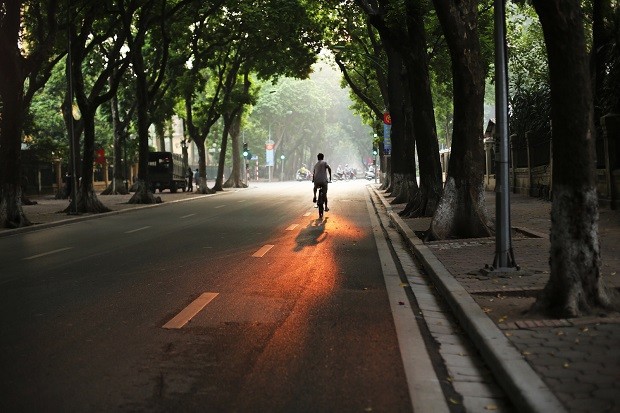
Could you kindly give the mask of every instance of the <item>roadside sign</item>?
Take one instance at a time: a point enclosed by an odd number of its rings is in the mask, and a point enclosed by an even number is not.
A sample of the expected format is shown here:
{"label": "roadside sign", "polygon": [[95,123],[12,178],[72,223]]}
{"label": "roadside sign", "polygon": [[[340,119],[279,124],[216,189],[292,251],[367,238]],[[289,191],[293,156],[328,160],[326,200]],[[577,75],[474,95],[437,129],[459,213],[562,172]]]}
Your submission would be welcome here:
{"label": "roadside sign", "polygon": [[266,166],[267,166],[271,167],[275,165],[274,158],[274,154],[275,142],[272,140],[267,140],[265,144],[266,154]]}

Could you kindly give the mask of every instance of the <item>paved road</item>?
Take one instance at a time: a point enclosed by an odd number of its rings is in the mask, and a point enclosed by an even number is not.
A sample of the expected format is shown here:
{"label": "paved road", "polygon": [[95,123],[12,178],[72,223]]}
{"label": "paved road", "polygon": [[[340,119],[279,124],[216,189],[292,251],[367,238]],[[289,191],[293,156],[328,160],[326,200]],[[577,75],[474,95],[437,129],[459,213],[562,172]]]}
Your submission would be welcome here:
{"label": "paved road", "polygon": [[293,182],[273,187],[256,188],[155,208],[0,238],[0,411],[8,411],[338,411],[411,411],[412,404],[369,215],[364,184],[341,185],[332,195],[332,210],[323,222],[317,222],[306,186]]}

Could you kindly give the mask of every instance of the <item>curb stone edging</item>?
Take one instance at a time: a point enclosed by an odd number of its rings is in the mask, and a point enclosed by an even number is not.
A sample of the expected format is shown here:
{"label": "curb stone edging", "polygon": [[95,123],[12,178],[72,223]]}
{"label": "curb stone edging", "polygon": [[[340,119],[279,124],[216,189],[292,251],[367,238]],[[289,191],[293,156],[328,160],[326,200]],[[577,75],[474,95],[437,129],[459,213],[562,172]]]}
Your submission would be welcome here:
{"label": "curb stone edging", "polygon": [[449,272],[426,245],[420,240],[406,223],[394,212],[392,207],[378,191],[375,186],[369,185],[385,207],[389,218],[410,245],[435,285],[449,305],[463,328],[481,354],[490,369],[518,411],[535,413],[566,412],[565,408],[530,365],[504,334],[488,317],[465,289]]}
{"label": "curb stone edging", "polygon": [[[84,215],[37,224],[11,229],[0,230],[0,237],[6,237],[17,234],[24,233],[33,232],[41,230],[70,224],[87,220],[98,219],[111,216],[144,209],[167,205],[199,199],[203,197],[191,197],[191,198],[171,200],[164,202],[152,204],[136,204],[135,207],[120,209],[102,213]],[[213,196],[218,194],[208,194],[205,196]]]}

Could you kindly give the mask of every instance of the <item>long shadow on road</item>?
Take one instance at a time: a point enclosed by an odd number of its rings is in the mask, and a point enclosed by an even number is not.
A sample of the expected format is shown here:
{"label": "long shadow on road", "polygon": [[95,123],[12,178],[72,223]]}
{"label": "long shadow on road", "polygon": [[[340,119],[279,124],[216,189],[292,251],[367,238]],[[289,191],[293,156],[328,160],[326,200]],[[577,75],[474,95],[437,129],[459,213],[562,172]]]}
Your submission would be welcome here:
{"label": "long shadow on road", "polygon": [[316,246],[317,245],[325,240],[327,236],[325,229],[328,219],[326,216],[325,218],[321,219],[311,220],[305,228],[301,230],[296,238],[296,245],[294,249],[295,252],[298,252],[302,250],[306,247]]}

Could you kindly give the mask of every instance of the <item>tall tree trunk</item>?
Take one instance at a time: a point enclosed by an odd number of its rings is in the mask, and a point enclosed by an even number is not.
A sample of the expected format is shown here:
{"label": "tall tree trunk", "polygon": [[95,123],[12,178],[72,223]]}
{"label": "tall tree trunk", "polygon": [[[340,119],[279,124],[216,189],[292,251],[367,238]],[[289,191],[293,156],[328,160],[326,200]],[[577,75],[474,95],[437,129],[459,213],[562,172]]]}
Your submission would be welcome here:
{"label": "tall tree trunk", "polygon": [[133,204],[152,204],[158,202],[150,188],[148,175],[149,131],[149,117],[148,113],[149,103],[148,84],[142,52],[142,46],[139,41],[134,46],[135,50],[131,50],[133,67],[136,79],[137,119],[137,128],[139,155],[138,164],[138,178],[136,191],[128,203]]}
{"label": "tall tree trunk", "polygon": [[217,174],[215,183],[213,189],[215,191],[223,191],[223,179],[224,169],[226,158],[226,153],[228,142],[228,125],[224,121],[224,131],[222,134],[221,148],[219,156]]}
{"label": "tall tree trunk", "polygon": [[165,123],[162,121],[155,123],[155,130],[158,149],[160,151],[166,151],[165,134]]}
{"label": "tall tree trunk", "polygon": [[406,109],[405,83],[403,81],[403,63],[402,56],[387,39],[384,43],[388,61],[388,87],[389,109],[392,120],[391,139],[392,144],[391,159],[391,185],[389,189],[394,197],[393,203],[399,203],[408,202],[418,190],[415,166],[415,140],[413,136],[413,129],[411,123],[411,111]]}
{"label": "tall tree trunk", "polygon": [[600,270],[601,262],[598,232],[598,202],[595,179],[592,90],[583,24],[583,17],[579,0],[535,0],[534,5],[542,25],[548,55],[551,91],[553,135],[553,197],[551,215],[551,227],[550,278],[533,309],[549,312],[560,317],[572,317],[590,313],[596,308],[619,309],[620,305],[617,294],[605,288]]}
{"label": "tall tree trunk", "polygon": [[423,14],[420,3],[409,0],[406,3],[407,11],[408,51],[405,61],[408,78],[408,88],[411,98],[413,125],[418,156],[420,176],[420,188],[414,199],[409,201],[401,215],[409,217],[424,216],[433,216],[441,196],[442,188],[441,166],[439,156],[439,150],[430,82],[428,63],[426,37],[424,27]]}
{"label": "tall tree trunk", "polygon": [[240,143],[239,139],[241,128],[241,111],[238,111],[228,117],[228,122],[226,117],[224,117],[225,123],[230,123],[228,130],[228,132],[231,138],[232,152],[233,161],[232,164],[232,174],[224,184],[223,187],[230,188],[246,188],[247,186],[244,181],[246,174],[246,165],[250,162],[241,156],[239,145]]}
{"label": "tall tree trunk", "polygon": [[[7,228],[23,227],[31,224],[24,214],[21,201],[22,197],[22,189],[20,183],[21,138],[24,118],[23,113],[23,101],[24,95],[23,91],[26,74],[21,62],[21,56],[16,50],[6,51],[3,46],[2,51],[4,62],[0,82],[0,91],[2,112],[0,116],[0,225]],[[14,5],[18,10],[13,10],[14,18],[19,19],[19,5]]]}
{"label": "tall tree trunk", "polygon": [[126,133],[124,124],[121,122],[117,95],[115,94],[110,101],[112,118],[113,130],[114,138],[113,142],[114,148],[114,163],[112,183],[100,194],[102,195],[129,194],[128,188],[125,187],[123,180],[125,171],[124,172],[123,159],[123,145],[126,140]]}
{"label": "tall tree trunk", "polygon": [[433,218],[428,235],[430,239],[485,237],[491,235],[484,201],[485,197],[483,183],[484,164],[485,160],[482,137],[485,77],[478,33],[477,12],[478,1],[474,0],[433,0],[450,52],[453,84],[454,119],[452,149],[444,192]]}
{"label": "tall tree trunk", "polygon": [[[82,120],[84,124],[84,141],[82,161],[82,170],[81,181],[78,188],[77,201],[77,212],[101,213],[111,211],[98,198],[94,190],[93,181],[93,170],[95,146],[95,115],[94,111],[89,111],[82,109]],[[69,212],[71,207],[70,205],[65,211]]]}
{"label": "tall tree trunk", "polygon": [[197,192],[204,194],[209,194],[215,192],[206,186],[206,152],[205,147],[206,135],[200,134],[198,129],[193,121],[193,104],[192,91],[187,91],[185,95],[186,124],[188,133],[191,141],[195,143],[198,152],[199,158],[198,164],[199,176],[198,180],[194,183],[197,185]]}

